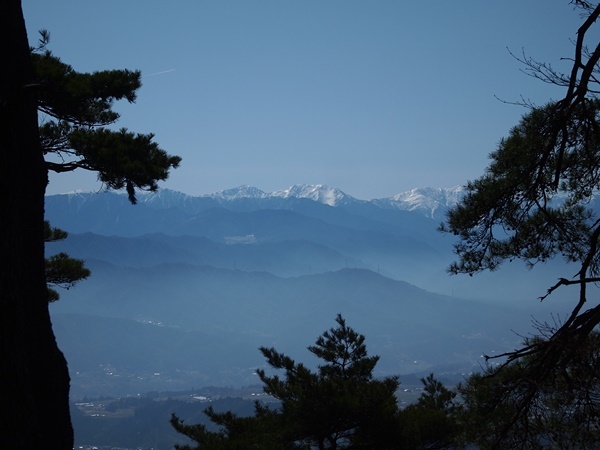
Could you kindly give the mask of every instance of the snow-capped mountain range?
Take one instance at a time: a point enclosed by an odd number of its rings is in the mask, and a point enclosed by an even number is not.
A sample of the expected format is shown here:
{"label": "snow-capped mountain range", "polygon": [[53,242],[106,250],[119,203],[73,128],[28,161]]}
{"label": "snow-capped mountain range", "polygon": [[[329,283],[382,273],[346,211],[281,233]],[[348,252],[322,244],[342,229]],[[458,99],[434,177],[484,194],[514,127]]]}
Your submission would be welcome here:
{"label": "snow-capped mountain range", "polygon": [[344,207],[362,205],[370,205],[385,209],[394,209],[418,212],[427,217],[438,219],[443,218],[446,211],[457,203],[464,194],[464,188],[460,186],[449,188],[434,188],[430,187],[418,188],[386,198],[367,200],[360,200],[345,193],[339,189],[320,184],[313,185],[301,184],[268,193],[252,186],[244,185],[210,194],[195,196],[185,194],[167,189],[162,189],[153,193],[143,193],[139,195],[139,201],[149,205],[176,206],[189,205],[197,201],[210,201],[218,205],[225,206],[230,203],[242,201],[270,201],[296,199],[307,199],[333,207]]}
{"label": "snow-capped mountain range", "polygon": [[[279,190],[268,193],[252,186],[244,185],[210,194],[198,196],[204,198],[209,198],[224,202],[233,201],[243,199],[258,199],[279,198],[283,199],[296,198],[303,198],[311,200],[334,207],[356,202],[364,202],[353,197],[336,188],[332,188],[322,184],[312,185],[303,184],[301,185],[294,185],[282,190]],[[147,194],[151,196],[155,194]]]}
{"label": "snow-capped mountain range", "polygon": [[[416,189],[384,199],[361,200],[324,185],[298,185],[268,193],[252,186],[241,186],[208,195],[194,196],[166,189],[138,195],[138,205],[132,206],[124,193],[110,192],[51,195],[46,198],[46,219],[54,226],[69,232],[67,239],[46,243],[48,255],[64,252],[85,262],[94,275],[75,289],[61,292],[61,300],[53,305],[53,321],[73,371],[87,375],[73,378],[73,390],[88,395],[91,376],[105,390],[107,377],[101,368],[114,365],[123,373],[169,373],[164,378],[143,376],[119,378],[112,386],[125,392],[155,389],[172,389],[173,383],[222,383],[246,385],[254,381],[255,361],[243,360],[260,346],[275,343],[293,351],[298,342],[309,342],[339,311],[350,318],[362,332],[374,337],[374,351],[390,362],[385,371],[400,370],[404,373],[447,365],[462,373],[471,369],[472,361],[478,361],[482,347],[504,352],[517,345],[515,318],[487,308],[476,309],[473,301],[463,302],[459,299],[534,298],[546,289],[545,279],[514,270],[498,278],[466,283],[464,278],[446,276],[446,268],[453,260],[454,236],[437,232],[444,211],[460,198],[463,189]],[[154,337],[138,327],[124,338],[122,331],[107,334],[105,330],[134,330],[129,323],[140,320],[166,324],[163,335]],[[156,354],[157,345],[163,345],[166,359],[184,370],[170,371],[134,355]],[[198,345],[198,341],[228,345],[215,351],[214,346]],[[137,348],[117,344],[123,341],[140,343]],[[525,325],[530,326],[529,314],[520,314]],[[435,342],[429,351],[425,343]]]}
{"label": "snow-capped mountain range", "polygon": [[387,206],[393,208],[404,210],[420,212],[429,217],[435,218],[442,217],[449,208],[457,204],[463,196],[465,192],[463,185],[452,188],[432,188],[430,187],[413,189],[409,191],[398,194],[388,198],[373,200],[374,203],[383,207]]}

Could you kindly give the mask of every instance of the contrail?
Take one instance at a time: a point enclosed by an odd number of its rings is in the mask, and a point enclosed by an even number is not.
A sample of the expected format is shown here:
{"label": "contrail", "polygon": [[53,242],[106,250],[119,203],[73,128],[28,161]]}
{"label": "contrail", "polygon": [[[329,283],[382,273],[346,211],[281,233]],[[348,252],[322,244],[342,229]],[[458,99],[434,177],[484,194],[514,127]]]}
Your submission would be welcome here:
{"label": "contrail", "polygon": [[168,69],[170,70],[166,70],[158,72],[152,73],[153,74],[144,75],[144,77],[148,77],[153,76],[160,75],[173,72],[177,70],[175,69]]}

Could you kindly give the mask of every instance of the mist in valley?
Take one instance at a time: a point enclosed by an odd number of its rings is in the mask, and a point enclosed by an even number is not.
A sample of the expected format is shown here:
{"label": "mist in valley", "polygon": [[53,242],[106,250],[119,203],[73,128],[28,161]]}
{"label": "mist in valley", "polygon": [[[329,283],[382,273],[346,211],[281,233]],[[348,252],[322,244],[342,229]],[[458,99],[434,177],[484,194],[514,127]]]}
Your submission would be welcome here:
{"label": "mist in valley", "polygon": [[446,268],[453,259],[451,237],[436,230],[449,204],[437,203],[435,215],[428,209],[361,201],[342,195],[333,206],[307,197],[274,198],[240,195],[239,189],[228,196],[193,197],[168,190],[142,196],[138,205],[131,207],[124,195],[109,193],[69,194],[46,197],[46,215],[52,224],[70,232],[66,240],[47,244],[48,255],[61,251],[85,260],[93,275],[73,289],[60,292],[61,300],[50,307],[58,340],[70,363],[72,397],[139,395],[147,391],[176,390],[209,385],[238,387],[257,383],[255,370],[265,365],[257,347],[270,345],[308,364],[315,364],[306,348],[341,312],[352,326],[367,337],[369,352],[381,356],[377,375],[421,375],[433,372],[456,382],[484,365],[483,354],[493,355],[514,349],[534,331],[534,322],[559,320],[565,299],[551,297],[542,304],[537,300],[565,267],[559,260],[527,272],[522,265],[512,264],[500,271],[475,277],[447,275]]}

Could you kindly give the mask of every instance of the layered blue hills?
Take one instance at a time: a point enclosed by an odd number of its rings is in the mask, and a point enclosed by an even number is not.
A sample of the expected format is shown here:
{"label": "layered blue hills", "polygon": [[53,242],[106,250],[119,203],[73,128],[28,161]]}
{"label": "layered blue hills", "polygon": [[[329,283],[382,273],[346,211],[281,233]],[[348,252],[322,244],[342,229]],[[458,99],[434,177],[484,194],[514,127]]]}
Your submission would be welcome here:
{"label": "layered blue hills", "polygon": [[55,195],[46,197],[46,215],[51,224],[70,232],[66,240],[47,244],[48,255],[62,251],[85,260],[93,275],[71,290],[60,290],[61,300],[51,306],[55,332],[71,368],[73,395],[131,395],[152,390],[184,389],[204,385],[246,385],[257,381],[253,371],[263,364],[257,347],[270,345],[303,361],[311,359],[306,349],[320,333],[333,325],[336,314],[342,313],[352,327],[366,335],[369,351],[382,357],[378,366],[381,375],[437,372],[452,373],[457,376],[480,367],[482,354],[512,350],[531,329],[531,313],[543,320],[547,311],[539,308],[535,299],[553,280],[553,267],[535,277],[516,265],[498,273],[479,277],[449,277],[444,270],[452,260],[452,237],[438,233],[439,211],[450,206],[457,193],[449,190],[420,190],[439,199],[421,198],[421,207],[413,197],[408,209],[397,202],[355,200],[340,191],[322,186],[298,186],[269,195],[255,188],[242,187],[207,196],[194,197],[172,191],[139,195],[139,204],[132,206],[125,195],[105,192]]}

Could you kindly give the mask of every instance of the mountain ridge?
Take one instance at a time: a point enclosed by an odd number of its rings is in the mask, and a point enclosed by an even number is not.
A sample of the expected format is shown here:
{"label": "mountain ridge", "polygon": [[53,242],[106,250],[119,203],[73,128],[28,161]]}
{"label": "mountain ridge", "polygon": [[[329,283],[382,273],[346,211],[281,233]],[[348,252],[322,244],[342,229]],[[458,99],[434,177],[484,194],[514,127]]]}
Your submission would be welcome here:
{"label": "mountain ridge", "polygon": [[[109,264],[90,261],[94,276],[77,288],[64,293],[63,298],[51,307],[57,336],[74,372],[74,388],[78,395],[93,395],[90,379],[111,379],[120,386],[113,395],[134,394],[149,388],[148,373],[161,373],[150,378],[164,387],[172,383],[223,383],[239,385],[252,383],[255,369],[262,366],[258,346],[273,346],[308,363],[306,347],[316,335],[328,327],[337,313],[341,313],[358,330],[366,335],[372,352],[382,357],[380,370],[386,373],[409,373],[441,364],[461,364],[466,370],[478,362],[482,350],[502,352],[517,344],[519,337],[508,331],[509,325],[524,332],[529,322],[527,315],[515,317],[511,307],[497,307],[429,292],[404,281],[393,280],[368,270],[352,268],[323,273],[284,278],[265,272],[251,272],[179,263],[167,263],[152,267],[122,268]],[[117,332],[113,328],[91,326],[99,320],[121,321]],[[121,378],[103,375],[104,366]],[[65,324],[65,317],[81,317]]]}
{"label": "mountain ridge", "polygon": [[[209,194],[197,195],[191,195],[169,189],[161,189],[155,192],[138,192],[138,202],[152,207],[169,208],[193,208],[228,207],[240,202],[247,206],[259,208],[269,207],[280,208],[287,202],[292,203],[299,200],[308,200],[332,207],[348,208],[361,206],[382,209],[392,209],[416,212],[429,218],[440,219],[444,217],[446,211],[460,200],[464,192],[464,188],[460,186],[448,188],[435,188],[429,187],[417,188],[388,197],[368,200],[357,199],[337,188],[333,188],[323,184],[297,184],[284,189],[267,192],[253,186],[243,185]],[[53,195],[48,197],[65,195],[82,198],[93,193],[79,192],[73,192]],[[125,197],[127,194],[117,193],[113,194]]]}
{"label": "mountain ridge", "polygon": [[[61,299],[51,306],[56,335],[71,365],[73,391],[84,395],[101,394],[109,382],[114,394],[129,395],[144,389],[201,383],[247,384],[256,380],[255,370],[261,362],[257,347],[267,346],[298,353],[340,313],[369,338],[370,348],[387,362],[380,367],[389,374],[418,372],[448,364],[469,371],[485,351],[507,351],[521,340],[509,329],[529,330],[531,314],[515,311],[526,287],[535,292],[527,298],[534,299],[548,285],[542,279],[516,269],[496,272],[493,281],[483,274],[475,280],[447,276],[445,269],[452,259],[453,236],[437,232],[438,221],[424,213],[358,200],[322,185],[301,185],[272,194],[245,185],[210,196],[196,197],[169,190],[139,195],[139,203],[133,207],[124,194],[109,192],[47,196],[45,208],[47,221],[69,233],[67,239],[46,244],[48,254],[63,251],[86,262],[93,275],[75,288],[61,293]],[[395,200],[428,208],[435,215],[454,200],[452,191],[432,188],[413,191]],[[484,300],[494,300],[501,292],[503,306]]]}

